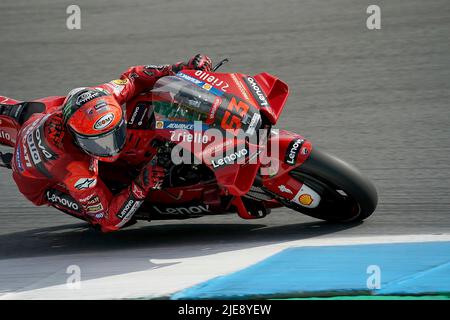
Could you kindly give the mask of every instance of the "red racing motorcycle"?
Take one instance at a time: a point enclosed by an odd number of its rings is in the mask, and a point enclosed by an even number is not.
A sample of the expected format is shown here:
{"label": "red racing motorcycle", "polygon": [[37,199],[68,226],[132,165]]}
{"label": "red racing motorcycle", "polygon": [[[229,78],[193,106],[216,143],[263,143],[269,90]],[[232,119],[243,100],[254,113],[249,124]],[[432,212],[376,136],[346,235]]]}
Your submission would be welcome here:
{"label": "red racing motorcycle", "polygon": [[[217,69],[226,59],[216,66],[212,72],[198,71],[182,71],[175,75],[160,78],[150,92],[140,95],[130,102],[132,111],[127,114],[129,128],[137,127],[146,129],[146,138],[157,151],[158,164],[166,168],[167,173],[161,190],[152,191],[145,202],[133,217],[138,220],[185,219],[209,215],[237,213],[241,218],[250,219],[263,218],[274,208],[286,207],[315,218],[333,222],[347,222],[360,221],[370,216],[376,208],[378,199],[374,185],[354,167],[335,157],[312,146],[311,142],[299,134],[275,128],[289,94],[287,84],[266,72],[252,76],[236,73],[217,73]],[[99,171],[102,178],[113,191],[122,189],[131,175],[124,166],[120,168],[113,164],[103,164]],[[42,99],[28,104],[30,112],[43,112],[39,108],[50,100]],[[6,165],[11,159],[6,153],[1,157]]]}

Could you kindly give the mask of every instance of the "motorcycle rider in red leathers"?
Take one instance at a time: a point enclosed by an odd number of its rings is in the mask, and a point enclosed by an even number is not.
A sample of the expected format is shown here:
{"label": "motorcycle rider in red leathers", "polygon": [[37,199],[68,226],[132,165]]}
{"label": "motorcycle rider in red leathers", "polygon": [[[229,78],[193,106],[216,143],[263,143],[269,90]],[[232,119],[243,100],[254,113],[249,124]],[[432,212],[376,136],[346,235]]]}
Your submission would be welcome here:
{"label": "motorcycle rider in red leathers", "polygon": [[132,67],[122,74],[120,79],[94,87],[77,88],[70,92],[62,105],[49,108],[42,113],[33,114],[22,126],[17,137],[17,141],[11,163],[14,179],[20,191],[25,197],[38,206],[46,204],[87,221],[104,232],[114,231],[130,223],[133,216],[151,190],[160,188],[165,171],[152,160],[143,166],[139,174],[129,186],[114,195],[99,176],[98,161],[109,162],[116,161],[127,143],[131,140],[127,134],[126,111],[120,107],[139,94],[149,90],[160,77],[174,74],[183,69],[211,70],[211,61],[209,57],[198,54],[185,63],[159,66],[140,66]]}

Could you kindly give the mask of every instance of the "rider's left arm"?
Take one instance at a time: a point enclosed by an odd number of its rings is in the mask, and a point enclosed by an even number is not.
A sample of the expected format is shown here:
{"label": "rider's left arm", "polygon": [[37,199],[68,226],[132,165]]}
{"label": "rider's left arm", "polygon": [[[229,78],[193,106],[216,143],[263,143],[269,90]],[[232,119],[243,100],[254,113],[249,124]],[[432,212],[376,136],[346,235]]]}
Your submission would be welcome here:
{"label": "rider's left arm", "polygon": [[180,62],[172,65],[158,65],[134,66],[130,68],[121,75],[120,78],[100,86],[114,95],[119,104],[125,103],[137,95],[144,92],[153,87],[153,86],[158,79],[164,76],[173,75],[186,67],[184,63]]}
{"label": "rider's left arm", "polygon": [[144,65],[131,67],[122,74],[120,78],[99,86],[114,95],[119,104],[125,103],[137,95],[147,91],[152,88],[158,79],[164,76],[174,75],[180,71],[185,70],[191,70],[195,69],[207,71],[211,70],[212,66],[211,59],[207,56],[201,54],[197,54],[188,60],[188,62],[180,62],[170,65]]}

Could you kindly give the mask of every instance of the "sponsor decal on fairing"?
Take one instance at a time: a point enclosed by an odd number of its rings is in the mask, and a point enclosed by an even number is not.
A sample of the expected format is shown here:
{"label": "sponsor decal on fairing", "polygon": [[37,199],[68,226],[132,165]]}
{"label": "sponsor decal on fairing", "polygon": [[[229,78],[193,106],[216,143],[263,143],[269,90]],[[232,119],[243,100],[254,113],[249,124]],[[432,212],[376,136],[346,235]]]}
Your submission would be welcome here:
{"label": "sponsor decal on fairing", "polygon": [[300,138],[291,141],[286,151],[285,158],[285,163],[292,166],[296,164],[297,159],[299,152],[302,147],[304,140]]}
{"label": "sponsor decal on fairing", "polygon": [[292,190],[291,190],[284,185],[280,185],[279,187],[278,185],[278,189],[282,192],[290,194],[293,194]]}
{"label": "sponsor decal on fairing", "polygon": [[188,81],[193,83],[197,85],[202,85],[203,83],[203,82],[182,72],[179,72],[175,75],[177,76]]}
{"label": "sponsor decal on fairing", "polygon": [[[208,129],[208,126],[200,121],[190,122],[169,121],[165,121],[158,120],[155,124],[155,128],[158,129],[170,129],[175,130],[179,129],[184,130],[193,130],[195,129],[204,130]],[[198,128],[194,127],[195,123],[199,123]]]}
{"label": "sponsor decal on fairing", "polygon": [[250,135],[253,135],[255,132],[256,128],[260,122],[261,118],[260,114],[256,113],[253,115],[247,130],[246,133]]}
{"label": "sponsor decal on fairing", "polygon": [[255,99],[259,104],[262,107],[270,107],[270,105],[267,98],[265,94],[258,84],[255,79],[249,76],[245,77],[244,76],[244,80],[249,88],[250,88],[252,94]]}
{"label": "sponsor decal on fairing", "polygon": [[216,97],[213,104],[210,109],[206,123],[209,124],[213,123],[216,116],[217,111],[219,107],[222,102],[222,100],[220,97]]}
{"label": "sponsor decal on fairing", "polygon": [[[179,72],[175,75],[194,84],[199,87],[208,91],[217,96],[222,96],[224,93],[224,91],[218,89],[214,87],[213,87],[211,83],[207,83],[199,80],[182,72]],[[228,84],[226,84],[226,89],[228,86]]]}
{"label": "sponsor decal on fairing", "polygon": [[244,148],[225,156],[225,157],[212,160],[211,159],[211,164],[213,168],[217,168],[226,165],[237,163],[243,163],[243,161],[238,161],[238,159],[240,159],[244,157],[248,154],[248,150],[245,148]]}
{"label": "sponsor decal on fairing", "polygon": [[197,70],[194,74],[200,79],[220,89],[221,91],[226,92],[226,89],[230,87],[228,83],[205,71],[201,70]]}
{"label": "sponsor decal on fairing", "polygon": [[149,110],[150,104],[142,103],[138,103],[134,109],[130,118],[127,124],[129,128],[134,129],[149,129],[150,127],[150,123],[149,119],[150,117]]}
{"label": "sponsor decal on fairing", "polygon": [[154,210],[159,214],[179,214],[186,215],[197,214],[208,213],[210,212],[209,207],[208,205],[199,205],[186,207],[182,206],[178,207],[164,207],[164,208],[153,205]]}
{"label": "sponsor decal on fairing", "polygon": [[315,208],[319,205],[321,198],[319,194],[309,187],[307,185],[303,184],[301,188],[291,201],[292,201],[304,207],[311,208]]}
{"label": "sponsor decal on fairing", "polygon": [[187,142],[192,143],[190,142],[206,144],[211,141],[211,137],[210,137],[202,132],[198,132],[190,133],[188,131],[182,130],[176,130],[174,131],[170,131],[171,135],[171,141],[176,142]]}

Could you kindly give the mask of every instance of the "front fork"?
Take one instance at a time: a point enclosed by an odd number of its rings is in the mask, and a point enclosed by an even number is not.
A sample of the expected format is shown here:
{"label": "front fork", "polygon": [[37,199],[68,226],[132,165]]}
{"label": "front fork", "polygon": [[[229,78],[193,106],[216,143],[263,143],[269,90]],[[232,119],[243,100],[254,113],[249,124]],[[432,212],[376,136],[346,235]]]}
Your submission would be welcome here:
{"label": "front fork", "polygon": [[[311,188],[305,184],[291,176],[290,172],[299,167],[308,159],[312,149],[312,143],[300,135],[284,130],[272,130],[267,145],[267,151],[262,156],[262,163],[258,177],[258,184],[269,193],[276,198],[281,199],[298,204],[307,208],[314,208],[318,206],[321,199],[319,194]],[[237,209],[240,217],[246,219],[252,219],[259,218],[248,212],[241,197],[237,197],[233,200],[233,204]]]}
{"label": "front fork", "polygon": [[300,135],[284,130],[280,130],[277,134],[271,135],[271,141],[278,141],[278,154],[270,155],[279,161],[277,169],[272,174],[262,175],[262,183],[263,187],[276,196],[288,201],[293,202],[301,206],[308,208],[315,208],[319,205],[321,198],[319,194],[311,188],[291,175],[290,172],[300,167],[310,156],[312,148],[312,143]]}

